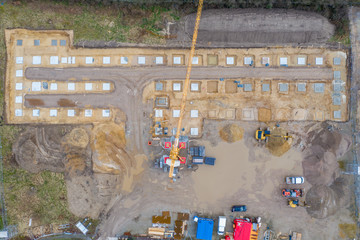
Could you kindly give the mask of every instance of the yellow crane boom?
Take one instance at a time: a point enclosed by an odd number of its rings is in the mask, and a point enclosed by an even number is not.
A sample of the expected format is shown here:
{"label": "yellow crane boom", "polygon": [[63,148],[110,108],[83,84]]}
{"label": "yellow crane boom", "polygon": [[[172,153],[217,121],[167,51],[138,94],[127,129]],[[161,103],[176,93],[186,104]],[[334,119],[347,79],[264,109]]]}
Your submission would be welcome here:
{"label": "yellow crane boom", "polygon": [[190,77],[192,66],[192,62],[195,51],[195,47],[197,39],[202,9],[203,4],[203,0],[199,0],[199,3],[197,11],[196,19],[193,36],[191,48],[189,57],[185,81],[184,84],[182,98],[180,111],[180,115],[177,126],[177,130],[174,143],[172,146],[169,157],[171,159],[171,163],[169,173],[169,177],[173,179],[173,173],[176,160],[177,161],[179,161],[179,143],[180,131],[182,124],[183,117],[184,115],[186,102],[190,79]]}

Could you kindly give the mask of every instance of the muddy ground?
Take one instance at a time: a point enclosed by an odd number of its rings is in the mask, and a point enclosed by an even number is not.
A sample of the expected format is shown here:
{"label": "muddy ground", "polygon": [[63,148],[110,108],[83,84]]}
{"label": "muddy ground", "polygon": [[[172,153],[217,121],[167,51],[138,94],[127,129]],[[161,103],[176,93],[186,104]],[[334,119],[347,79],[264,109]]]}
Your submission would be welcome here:
{"label": "muddy ground", "polygon": [[[246,204],[248,208],[247,216],[262,216],[264,224],[268,225],[276,231],[285,233],[291,230],[302,232],[304,239],[339,239],[338,224],[343,222],[352,223],[351,211],[347,209],[350,205],[350,179],[340,173],[336,158],[343,156],[350,146],[350,138],[345,129],[342,134],[327,131],[327,126],[319,124],[301,124],[297,123],[281,124],[283,128],[288,129],[294,138],[292,148],[281,156],[277,157],[270,155],[268,150],[263,143],[258,143],[254,138],[254,133],[259,124],[255,123],[235,122],[245,130],[243,139],[232,143],[227,143],[220,140],[219,131],[224,126],[234,122],[222,121],[205,121],[204,139],[197,143],[206,145],[206,154],[217,158],[215,166],[201,166],[194,172],[185,169],[175,183],[170,183],[167,178],[167,174],[152,168],[146,169],[133,192],[126,196],[119,197],[113,204],[100,227],[102,236],[109,236],[129,231],[133,233],[145,233],[147,228],[151,226],[151,216],[160,214],[162,210],[179,211],[216,218],[219,214],[228,216],[228,221],[240,214],[230,213],[230,207],[235,204]],[[290,175],[310,175],[317,171],[321,177],[311,178],[301,187],[311,195],[300,200],[312,202],[311,208],[302,208],[292,209],[287,206],[287,202],[281,195],[281,189],[286,186],[284,182],[284,177]],[[326,146],[326,150],[335,156],[326,159],[328,165],[333,167],[324,168],[324,164],[318,163],[311,168],[307,167],[306,162],[311,156],[306,150],[310,145],[317,145]],[[311,196],[320,188],[328,190],[325,196]],[[190,221],[189,234],[194,234],[196,224]],[[231,232],[232,228],[229,223],[226,230]],[[322,158],[318,158],[319,162],[326,161]],[[321,199],[326,204],[318,204]],[[312,152],[319,154],[323,149],[318,152]],[[149,161],[147,165],[152,165]]]}
{"label": "muddy ground", "polygon": [[[151,226],[151,215],[159,215],[161,211],[186,212],[215,218],[219,215],[228,215],[228,221],[240,214],[230,213],[230,207],[235,204],[246,204],[248,208],[247,216],[261,216],[265,225],[278,232],[301,231],[305,239],[339,239],[338,223],[353,223],[351,208],[351,178],[341,175],[337,160],[343,157],[351,147],[348,124],[329,125],[325,123],[280,123],[280,129],[289,133],[292,137],[291,147],[280,156],[274,156],[266,144],[257,142],[254,138],[254,131],[265,124],[236,121],[225,121],[205,120],[203,138],[190,143],[206,145],[206,155],[217,158],[215,166],[200,165],[195,171],[187,169],[181,171],[175,183],[170,183],[166,173],[153,168],[153,158],[160,153],[154,148],[147,148],[147,156],[138,155],[132,158],[132,153],[125,147],[126,135],[121,124],[110,126],[105,125],[72,127],[68,126],[54,126],[30,128],[21,135],[14,147],[14,152],[17,152],[16,159],[20,166],[29,171],[34,172],[45,170],[64,172],[67,185],[69,209],[76,215],[103,219],[99,229],[99,235],[103,240],[107,236],[113,236],[127,232],[142,234]],[[305,176],[304,188],[306,195],[300,200],[308,203],[311,207],[294,209],[288,208],[286,199],[281,196],[281,189],[285,187],[284,176],[299,175]],[[196,225],[190,221],[189,234],[194,235]],[[99,143],[101,149],[107,149],[106,154],[99,152]],[[227,224],[227,231],[231,231],[231,224]],[[278,129],[271,124],[271,129]]]}

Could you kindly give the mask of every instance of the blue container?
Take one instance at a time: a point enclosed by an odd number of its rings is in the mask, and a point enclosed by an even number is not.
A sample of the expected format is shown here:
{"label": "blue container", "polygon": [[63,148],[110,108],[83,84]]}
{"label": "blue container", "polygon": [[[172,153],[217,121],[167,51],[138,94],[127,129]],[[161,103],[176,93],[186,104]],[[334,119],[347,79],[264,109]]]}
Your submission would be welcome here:
{"label": "blue container", "polygon": [[205,164],[210,165],[215,165],[215,162],[216,158],[206,157],[205,156],[204,162]]}

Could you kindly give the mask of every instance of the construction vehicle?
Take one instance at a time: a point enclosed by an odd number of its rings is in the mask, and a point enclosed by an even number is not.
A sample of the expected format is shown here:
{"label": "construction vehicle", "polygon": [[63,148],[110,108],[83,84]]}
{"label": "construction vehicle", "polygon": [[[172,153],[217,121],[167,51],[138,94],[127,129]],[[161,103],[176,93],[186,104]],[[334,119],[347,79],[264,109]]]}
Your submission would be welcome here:
{"label": "construction vehicle", "polygon": [[175,165],[179,165],[180,160],[179,151],[180,153],[179,143],[180,131],[182,128],[182,122],[185,110],[187,95],[189,87],[190,80],[190,76],[192,65],[193,58],[195,51],[195,47],[197,39],[202,9],[203,4],[203,0],[199,0],[199,3],[196,18],[191,48],[188,63],[185,81],[183,91],[181,103],[179,121],[178,119],[177,129],[174,142],[171,149],[169,156],[171,160],[169,173],[169,177],[173,179],[173,174]]}
{"label": "construction vehicle", "polygon": [[310,207],[310,205],[309,205],[305,202],[301,202],[297,199],[290,199],[288,200],[288,204],[291,208],[304,207]]}
{"label": "construction vehicle", "polygon": [[282,195],[285,197],[294,197],[292,198],[302,197],[303,195],[303,190],[301,189],[282,189]]}
{"label": "construction vehicle", "polygon": [[285,135],[279,135],[271,134],[271,132],[269,128],[265,129],[267,130],[257,129],[255,135],[255,139],[259,141],[267,141],[269,137],[274,138],[284,138],[285,140],[289,140],[288,139],[293,137],[288,134],[288,133]]}

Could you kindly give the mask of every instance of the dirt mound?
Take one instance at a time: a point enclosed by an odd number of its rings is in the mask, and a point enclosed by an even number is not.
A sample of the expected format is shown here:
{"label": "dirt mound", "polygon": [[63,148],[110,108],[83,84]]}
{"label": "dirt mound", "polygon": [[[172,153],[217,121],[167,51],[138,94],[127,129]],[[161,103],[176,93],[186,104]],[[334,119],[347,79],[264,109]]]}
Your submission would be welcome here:
{"label": "dirt mound", "polygon": [[69,175],[71,177],[78,175],[78,176],[84,173],[86,166],[86,162],[85,157],[77,154],[73,155],[72,154],[68,154],[66,158],[65,166],[65,170],[68,176]]}
{"label": "dirt mound", "polygon": [[337,158],[342,157],[349,149],[351,145],[351,141],[350,137],[331,130],[332,128],[328,124],[324,123],[320,131],[312,131],[308,133],[309,139],[308,145],[308,149],[304,153],[304,160],[302,164],[305,178],[313,185],[323,185],[330,186],[334,181],[338,175],[339,167],[337,160]]}
{"label": "dirt mound", "polygon": [[219,131],[219,133],[220,137],[225,141],[231,143],[241,140],[243,138],[244,130],[244,129],[239,126],[235,124],[229,124],[225,126]]}
{"label": "dirt mound", "polygon": [[73,128],[70,133],[65,136],[64,141],[65,144],[69,144],[76,147],[82,148],[86,148],[89,143],[89,136],[86,130],[82,128]]}
{"label": "dirt mound", "polygon": [[[210,43],[214,46],[261,46],[275,44],[296,43],[294,44],[307,43],[317,43],[326,42],[334,33],[334,26],[324,17],[318,14],[302,11],[275,9],[268,10],[264,9],[212,9],[203,11],[199,28],[198,37],[198,43],[200,47]],[[170,25],[170,34],[178,36],[176,41],[181,41],[190,42],[192,37],[195,22],[196,14],[190,14],[182,19],[179,23]]]}
{"label": "dirt mound", "polygon": [[339,199],[338,196],[335,191],[334,191],[329,187],[322,185],[316,185],[318,186],[313,186],[308,192],[306,195],[306,202],[309,206],[310,207],[306,208],[308,214],[313,217],[316,218],[320,219],[325,218],[332,215],[337,211],[339,203]]}
{"label": "dirt mound", "polygon": [[287,131],[281,128],[276,128],[272,130],[271,131],[271,137],[269,137],[266,146],[272,155],[280,157],[281,156],[288,151],[291,147],[292,139],[290,138],[286,138],[282,137],[287,135]]}
{"label": "dirt mound", "polygon": [[123,124],[108,123],[106,124],[102,124],[95,126],[93,130],[92,143],[91,147],[93,151],[93,171],[100,173],[108,173],[117,174],[126,173],[131,167],[132,158],[125,149],[126,142],[124,128]]}
{"label": "dirt mound", "polygon": [[67,131],[68,131],[68,127],[51,126],[49,127],[41,127],[37,128],[33,127],[29,127],[26,131],[21,134],[13,146],[13,151],[15,154],[15,158],[17,162],[20,166],[28,171],[33,173],[37,173],[43,170],[49,170],[55,172],[60,172],[64,171],[65,167],[63,163],[66,155],[62,148],[61,144],[62,138]]}
{"label": "dirt mound", "polygon": [[333,182],[336,177],[336,173],[338,169],[338,163],[335,154],[331,152],[325,150],[318,145],[316,145],[311,147],[307,150],[308,152],[302,163],[305,179],[313,185],[318,185],[316,184],[324,185],[328,186],[333,183]]}
{"label": "dirt mound", "polygon": [[[331,126],[325,123],[320,126],[322,127],[320,131],[315,130],[308,133],[308,141],[310,146],[318,145],[320,146],[327,151],[332,151],[330,152],[336,153],[337,150],[339,154],[344,153],[349,149],[352,140],[347,137],[343,136],[339,133],[334,131],[330,131],[327,129]],[[339,149],[340,145],[341,144],[342,149]]]}

